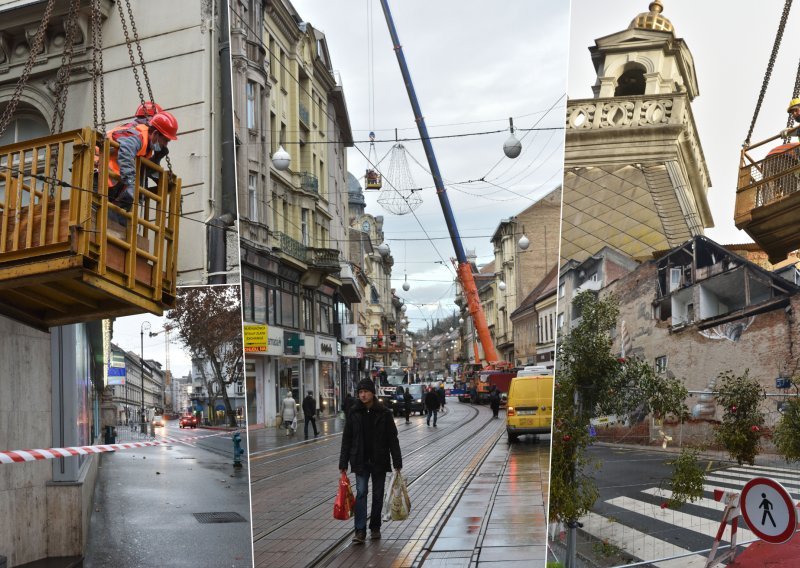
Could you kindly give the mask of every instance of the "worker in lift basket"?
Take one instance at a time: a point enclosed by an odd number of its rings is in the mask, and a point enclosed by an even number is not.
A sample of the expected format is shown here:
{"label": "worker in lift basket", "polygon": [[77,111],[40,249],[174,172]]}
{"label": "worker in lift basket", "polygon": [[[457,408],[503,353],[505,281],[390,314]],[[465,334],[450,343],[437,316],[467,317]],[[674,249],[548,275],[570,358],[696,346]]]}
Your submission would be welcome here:
{"label": "worker in lift basket", "polygon": [[[800,123],[800,98],[795,98],[790,101],[787,111],[794,121],[796,123]],[[798,129],[800,129],[800,125],[781,130],[781,138],[788,138],[794,135],[798,135]]]}
{"label": "worker in lift basket", "polygon": [[112,148],[109,161],[109,170],[120,177],[118,181],[109,177],[109,201],[129,212],[133,203],[136,174],[135,164],[137,157],[143,157],[153,161],[160,160],[165,154],[165,150],[170,141],[177,140],[178,123],[175,117],[166,110],[155,114],[147,121],[122,124],[110,130],[106,135],[119,144],[119,148]]}

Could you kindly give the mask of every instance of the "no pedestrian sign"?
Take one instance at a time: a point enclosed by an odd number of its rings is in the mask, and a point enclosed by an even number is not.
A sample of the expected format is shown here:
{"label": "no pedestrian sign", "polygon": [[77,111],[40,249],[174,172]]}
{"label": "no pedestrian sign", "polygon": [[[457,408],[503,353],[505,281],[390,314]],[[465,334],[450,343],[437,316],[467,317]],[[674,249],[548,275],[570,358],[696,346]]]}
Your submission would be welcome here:
{"label": "no pedestrian sign", "polygon": [[764,541],[777,544],[785,542],[793,536],[797,523],[797,511],[793,500],[785,488],[778,482],[768,478],[756,477],[747,482],[743,488],[741,495],[741,507],[742,515],[753,533]]}

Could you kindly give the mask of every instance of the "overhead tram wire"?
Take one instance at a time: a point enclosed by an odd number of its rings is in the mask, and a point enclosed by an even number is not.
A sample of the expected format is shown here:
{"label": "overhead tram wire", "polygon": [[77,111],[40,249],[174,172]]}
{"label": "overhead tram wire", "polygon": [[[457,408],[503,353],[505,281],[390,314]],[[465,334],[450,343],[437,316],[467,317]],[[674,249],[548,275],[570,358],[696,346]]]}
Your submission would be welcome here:
{"label": "overhead tram wire", "polygon": [[[415,211],[411,210],[410,212],[419,225],[423,232],[441,260],[446,263],[447,262],[430,238],[427,231],[422,223],[419,219]],[[380,173],[382,178],[384,177],[382,172],[376,167],[376,165],[371,163],[369,159],[359,147],[355,145],[355,147],[362,156],[372,167],[374,169]],[[390,187],[396,191],[397,191],[388,180],[386,180]],[[407,201],[405,197],[398,191],[398,193],[403,199]],[[452,274],[453,270],[447,263],[448,268]]]}
{"label": "overhead tram wire", "polygon": [[[42,174],[33,174],[24,172],[16,168],[0,164],[0,168],[17,175],[21,175],[24,177],[29,177],[60,187],[80,191],[94,195],[98,195],[93,190],[87,189],[70,184],[70,183],[55,177]],[[204,225],[209,226],[206,222],[187,216],[187,214],[179,213],[178,217],[183,219]],[[152,206],[151,211],[169,214],[169,211],[156,206]],[[238,230],[228,227],[224,227],[225,232],[229,232],[238,234]]]}
{"label": "overhead tram wire", "polygon": [[[251,33],[255,40],[265,51],[273,56],[278,64],[286,71],[286,75],[293,80],[304,93],[311,98],[311,94],[280,60],[272,50],[261,40],[261,36],[255,32],[240,12],[231,6],[231,11],[239,17],[240,21]],[[522,118],[543,112],[544,114],[534,124],[532,128],[514,128],[526,132],[541,130],[564,130],[564,127],[535,128],[541,121],[565,95],[562,95],[557,102],[545,111],[538,111],[517,117]],[[507,128],[483,132],[438,136],[432,136],[427,139],[453,138],[480,135],[484,135],[507,132]],[[409,141],[419,141],[423,138],[405,138],[394,140],[396,139],[375,140],[376,143],[391,143]],[[327,113],[324,107],[320,105],[312,98],[312,104],[316,104],[321,113],[329,119],[334,120],[332,116]],[[307,141],[308,144],[340,144],[342,141]],[[354,141],[354,144],[367,144],[369,140]],[[301,144],[297,142],[284,142],[284,144]],[[256,143],[256,145],[266,144],[266,141]],[[528,135],[526,134],[520,139],[522,140]],[[408,127],[407,130],[415,127]]]}

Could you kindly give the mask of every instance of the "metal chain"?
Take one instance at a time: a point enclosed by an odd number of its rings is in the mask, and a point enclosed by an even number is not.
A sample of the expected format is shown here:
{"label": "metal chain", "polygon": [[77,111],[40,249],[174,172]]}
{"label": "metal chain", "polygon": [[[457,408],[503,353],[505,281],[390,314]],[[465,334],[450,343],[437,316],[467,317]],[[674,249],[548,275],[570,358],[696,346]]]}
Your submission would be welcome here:
{"label": "metal chain", "polygon": [[55,2],[55,0],[48,0],[42,20],[33,40],[28,60],[18,81],[13,94],[0,117],[0,137],[4,133],[17,106],[23,90],[26,84],[38,53],[40,51],[46,28],[50,19]]}
{"label": "metal chain", "polygon": [[133,52],[127,24],[123,10],[121,0],[116,2],[117,5],[128,51],[132,70],[135,80],[139,96],[140,104],[145,105],[145,100],[142,89]]}
{"label": "metal chain", "polygon": [[77,15],[80,4],[80,0],[71,0],[68,16],[65,27],[67,31],[64,50],[62,57],[61,65],[57,74],[56,82],[55,86],[56,90],[56,100],[51,128],[53,134],[62,132],[71,74],[74,51],[74,43],[77,30]]}
{"label": "metal chain", "polygon": [[[103,69],[102,36],[100,0],[92,0],[91,6],[92,42],[92,63],[91,68],[93,96],[93,117],[95,129],[100,130],[104,135],[106,128],[104,97],[104,80]],[[98,122],[97,104],[98,97],[98,85],[99,83],[100,119]]]}
{"label": "metal chain", "polygon": [[744,143],[745,147],[749,146],[753,131],[755,126],[771,75],[780,45],[791,6],[793,0],[785,0],[783,11],[771,54],[754,113],[747,136]]}
{"label": "metal chain", "polygon": [[[797,99],[800,94],[800,64],[799,62],[792,96],[792,100]],[[791,114],[788,116],[786,128],[791,128],[794,123],[794,119]],[[784,143],[789,143],[789,138],[788,136],[784,141]]]}
{"label": "metal chain", "polygon": [[155,101],[146,68],[145,62],[134,18],[129,0],[126,0],[126,5],[130,23],[134,38],[138,54],[143,77],[144,78],[149,98],[149,100],[155,102]]}

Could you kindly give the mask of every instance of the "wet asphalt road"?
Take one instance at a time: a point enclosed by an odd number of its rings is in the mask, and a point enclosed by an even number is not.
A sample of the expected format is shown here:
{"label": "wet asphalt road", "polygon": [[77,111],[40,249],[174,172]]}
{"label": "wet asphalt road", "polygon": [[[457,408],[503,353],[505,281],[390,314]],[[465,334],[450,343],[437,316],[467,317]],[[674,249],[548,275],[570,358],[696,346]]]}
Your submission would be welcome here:
{"label": "wet asphalt road", "polygon": [[[252,567],[248,472],[247,465],[236,471],[232,465],[232,444],[229,433],[207,430],[178,430],[176,421],[171,421],[165,429],[156,429],[157,436],[187,438],[221,434],[217,436],[160,446],[134,449],[102,454],[94,498],[87,550],[83,564],[85,568],[114,566],[130,568],[215,566],[220,567]],[[238,513],[245,522],[201,523],[194,513]]]}

